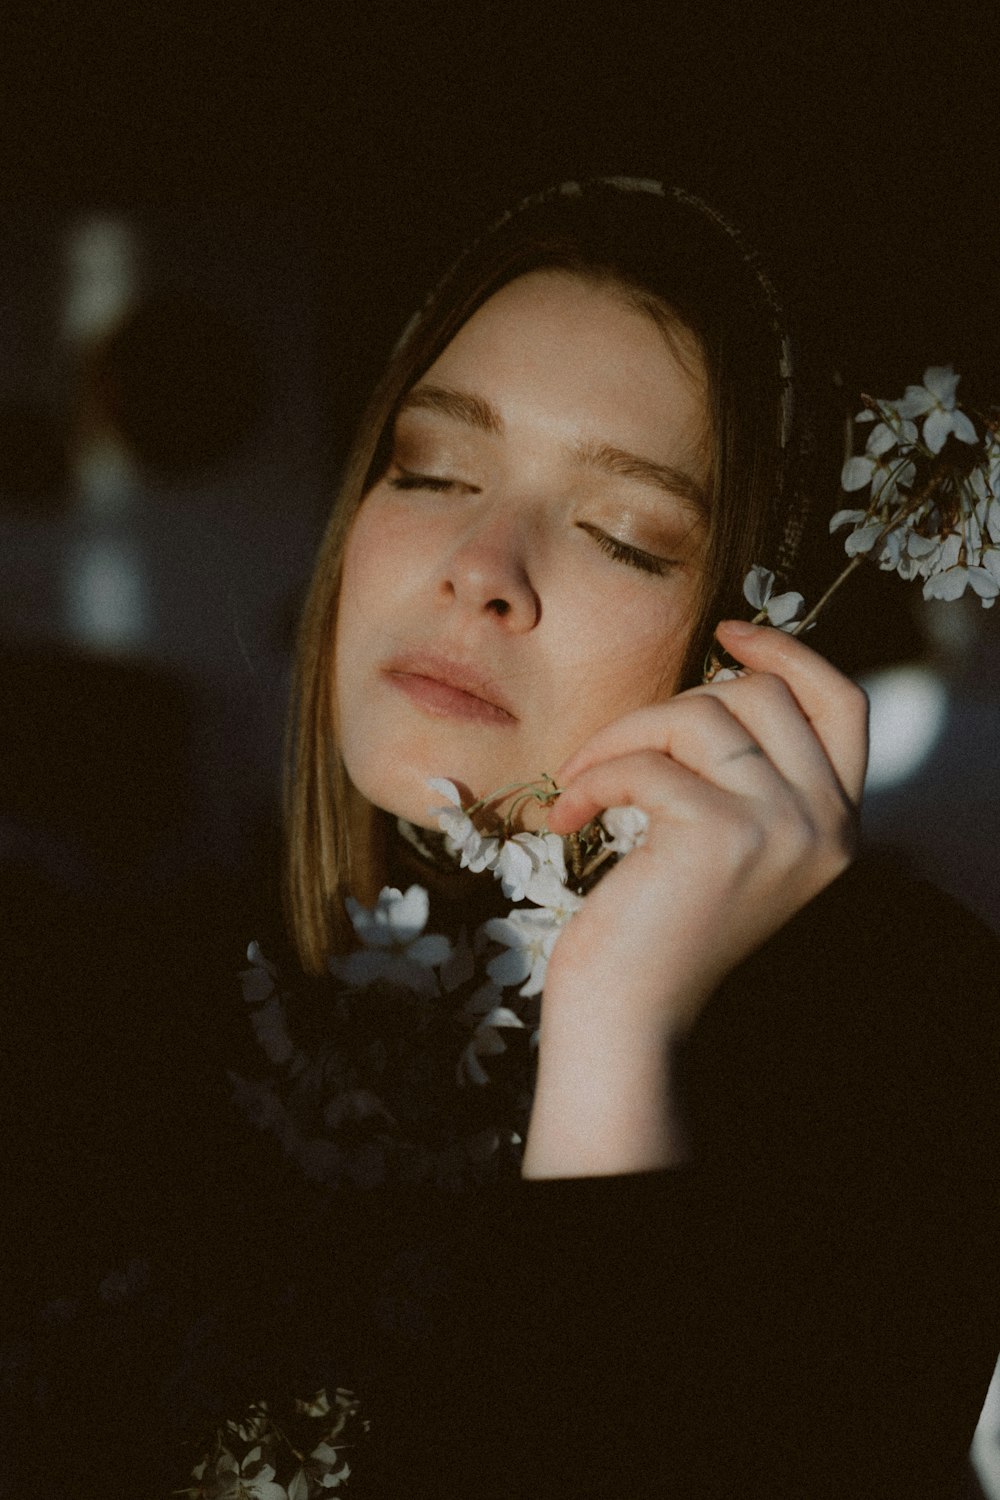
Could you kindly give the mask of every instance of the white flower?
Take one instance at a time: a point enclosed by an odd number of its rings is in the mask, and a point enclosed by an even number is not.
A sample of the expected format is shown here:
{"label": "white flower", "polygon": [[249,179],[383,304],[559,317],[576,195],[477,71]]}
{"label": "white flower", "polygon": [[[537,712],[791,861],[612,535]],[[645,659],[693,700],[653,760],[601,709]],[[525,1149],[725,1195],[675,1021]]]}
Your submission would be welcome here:
{"label": "white flower", "polygon": [[221,1450],[211,1466],[199,1464],[192,1474],[199,1482],[201,1493],[209,1500],[289,1500],[284,1487],[274,1482],[275,1468],[263,1459],[261,1447],[254,1447],[240,1463],[226,1448]]}
{"label": "white flower", "polygon": [[605,840],[606,847],[622,857],[645,842],[649,821],[648,816],[643,809],[633,806],[607,808],[601,815],[601,824],[610,837]]}
{"label": "white flower", "polygon": [[227,1420],[224,1429],[244,1443],[259,1443],[264,1439],[271,1424],[271,1420],[266,1401],[252,1404],[249,1408],[247,1417],[243,1421]]}
{"label": "white flower", "polygon": [[524,841],[527,835],[517,835],[504,841],[499,851],[494,868],[494,875],[500,880],[504,895],[515,903],[524,899],[525,889],[537,865]]}
{"label": "white flower", "polygon": [[506,841],[502,847],[494,873],[501,881],[504,894],[514,902],[528,899],[540,904],[533,893],[537,889],[548,890],[550,880],[554,879],[561,884],[566,876],[564,844],[556,834],[523,832]]}
{"label": "white flower", "polygon": [[991,607],[1000,592],[1000,581],[986,568],[957,565],[934,574],[926,580],[923,589],[924,599],[954,600],[962,596],[967,586],[971,586],[980,597],[984,607]]}
{"label": "white flower", "polygon": [[[487,964],[487,973],[494,982],[502,987],[520,985],[519,994],[528,998],[541,993],[550,955],[564,923],[556,909],[545,907],[535,910],[514,910],[505,918],[492,918],[484,924],[485,935],[505,946],[507,951],[496,956]],[[560,887],[564,895],[580,903],[565,887]]]}
{"label": "white flower", "polygon": [[489,1075],[478,1060],[482,1057],[495,1056],[506,1052],[506,1044],[500,1030],[507,1028],[524,1029],[524,1022],[508,1007],[496,1004],[483,1018],[463,1052],[457,1068],[457,1079],[460,1085],[469,1082],[480,1087],[489,1083]]}
{"label": "white flower", "polygon": [[867,453],[849,458],[844,464],[841,474],[841,487],[848,493],[873,485],[873,498],[887,504],[896,497],[898,487],[911,485],[917,471],[912,460],[898,453],[889,450],[880,454]]}
{"label": "white flower", "polygon": [[364,948],[345,957],[333,957],[329,964],[331,973],[355,988],[363,988],[380,981],[385,981],[427,996],[438,994],[438,983],[432,971],[434,966],[446,963],[452,954],[451,942],[442,935],[422,935],[429,913],[428,891],[414,884],[404,894],[394,887],[383,888],[373,909],[366,908],[351,897],[346,898],[345,905],[354,929]]}
{"label": "white flower", "polygon": [[347,1479],[350,1473],[349,1463],[339,1450],[324,1439],[315,1447],[291,1480],[288,1491],[288,1500],[310,1500],[314,1495],[331,1493],[340,1488],[341,1481]]}
{"label": "white flower", "polygon": [[446,798],[449,805],[428,809],[430,814],[437,817],[439,826],[446,835],[446,845],[452,853],[460,856],[460,865],[475,873],[494,868],[500,847],[498,838],[481,834],[463,808],[460,795],[454,783],[442,778],[431,778],[426,784]]}
{"label": "white flower", "polygon": [[775,574],[759,565],[753,565],[744,581],[743,590],[745,598],[758,613],[763,613],[772,625],[784,629],[790,629],[799,616],[804,604],[804,597],[798,592],[788,592],[773,596]]}
{"label": "white flower", "polygon": [[939,453],[950,432],[964,443],[974,443],[978,440],[975,427],[966,414],[957,408],[955,391],[960,378],[951,366],[932,366],[925,369],[922,385],[909,385],[899,407],[901,414],[909,418],[925,416],[922,431],[923,441],[932,454]]}

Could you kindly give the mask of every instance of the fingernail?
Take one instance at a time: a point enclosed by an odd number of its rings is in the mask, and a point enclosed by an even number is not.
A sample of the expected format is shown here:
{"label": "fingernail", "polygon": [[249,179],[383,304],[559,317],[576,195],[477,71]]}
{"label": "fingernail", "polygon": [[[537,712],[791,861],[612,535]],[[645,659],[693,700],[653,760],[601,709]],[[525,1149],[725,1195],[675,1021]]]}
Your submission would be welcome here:
{"label": "fingernail", "polygon": [[744,620],[734,619],[720,621],[720,628],[724,627],[729,634],[742,637],[747,637],[758,631],[760,627]]}

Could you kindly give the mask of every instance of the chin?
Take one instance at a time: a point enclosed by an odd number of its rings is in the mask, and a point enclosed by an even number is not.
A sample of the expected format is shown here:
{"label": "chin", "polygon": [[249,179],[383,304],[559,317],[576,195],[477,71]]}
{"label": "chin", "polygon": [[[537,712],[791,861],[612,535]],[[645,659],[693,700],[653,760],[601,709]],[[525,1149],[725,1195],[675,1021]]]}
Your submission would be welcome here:
{"label": "chin", "polygon": [[383,769],[366,768],[365,773],[356,775],[350,764],[345,762],[347,772],[353,786],[369,803],[394,817],[402,818],[416,826],[427,829],[435,829],[438,825],[432,809],[443,801],[426,782],[431,772],[426,774],[397,764]]}

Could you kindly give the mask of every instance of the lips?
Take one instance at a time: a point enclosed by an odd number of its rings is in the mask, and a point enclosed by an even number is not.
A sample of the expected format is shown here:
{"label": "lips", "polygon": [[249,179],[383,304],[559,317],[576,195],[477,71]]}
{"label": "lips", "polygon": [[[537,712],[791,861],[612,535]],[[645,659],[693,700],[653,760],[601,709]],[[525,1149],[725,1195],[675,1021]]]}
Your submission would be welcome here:
{"label": "lips", "polygon": [[381,669],[385,676],[421,706],[436,714],[471,718],[486,722],[512,724],[518,717],[500,688],[477,668],[434,651],[420,651],[403,653],[389,660]]}

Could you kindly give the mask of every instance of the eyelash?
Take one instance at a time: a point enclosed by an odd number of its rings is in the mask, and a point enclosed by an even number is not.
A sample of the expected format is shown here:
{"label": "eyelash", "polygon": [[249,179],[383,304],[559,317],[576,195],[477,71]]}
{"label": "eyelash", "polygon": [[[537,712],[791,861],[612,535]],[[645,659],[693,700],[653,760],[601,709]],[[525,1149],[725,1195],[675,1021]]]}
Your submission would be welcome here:
{"label": "eyelash", "polygon": [[390,486],[398,490],[407,490],[424,489],[436,492],[443,492],[454,488],[454,481],[447,479],[417,474],[406,473],[396,477],[390,478],[388,482]]}
{"label": "eyelash", "polygon": [[656,576],[663,576],[670,565],[669,560],[661,558],[625,543],[603,531],[588,526],[584,528],[610,557],[640,570]]}
{"label": "eyelash", "polygon": [[[663,576],[670,565],[669,561],[634,547],[599,529],[588,525],[581,526],[608,556],[619,562],[655,576]],[[433,476],[404,472],[398,476],[390,478],[388,482],[393,489],[404,491],[422,489],[440,493],[455,489],[455,482],[449,479]]]}

